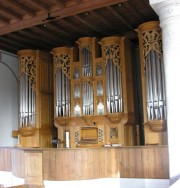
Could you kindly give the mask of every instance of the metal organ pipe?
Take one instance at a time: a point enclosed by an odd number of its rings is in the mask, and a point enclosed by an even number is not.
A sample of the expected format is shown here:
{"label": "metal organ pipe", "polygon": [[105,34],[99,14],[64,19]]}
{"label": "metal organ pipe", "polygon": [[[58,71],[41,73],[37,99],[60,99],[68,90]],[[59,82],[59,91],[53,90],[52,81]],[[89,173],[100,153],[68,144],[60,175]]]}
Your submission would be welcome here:
{"label": "metal organ pipe", "polygon": [[[165,86],[164,67],[163,62],[162,39],[162,31],[160,27],[160,21],[150,21],[140,25],[137,29],[139,39],[140,61],[141,74],[142,92],[142,102],[143,118],[142,120],[144,124],[144,132],[145,144],[152,144],[156,143],[161,144],[167,144],[167,139],[165,133],[167,133],[167,126],[166,122],[167,118],[166,113],[166,97]],[[155,133],[158,132],[158,134]]]}
{"label": "metal organ pipe", "polygon": [[147,59],[146,68],[146,88],[147,106],[147,110],[148,120],[159,119],[163,119],[166,117],[165,110],[165,93],[164,74],[163,63],[162,63],[160,55],[154,50],[151,50],[148,55]]}
{"label": "metal organ pipe", "polygon": [[71,49],[69,48],[64,47],[60,47],[52,49],[53,59],[55,70],[55,76],[54,74],[55,80],[55,90],[56,96],[55,95],[56,106],[56,110],[55,108],[56,113],[56,117],[69,117],[70,115],[70,71],[71,53]]}
{"label": "metal organ pipe", "polygon": [[110,112],[110,81],[109,68],[108,69],[109,63],[107,63],[106,68],[107,66],[106,71],[106,89],[107,103],[107,110],[109,114]]}
{"label": "metal organ pipe", "polygon": [[[83,83],[83,114],[86,115],[92,115],[93,113],[93,90],[91,81],[87,81]],[[92,54],[89,46],[86,46],[82,47],[81,55],[82,61],[82,67],[83,77],[91,77],[92,75]]]}
{"label": "metal organ pipe", "polygon": [[66,75],[64,74],[60,68],[58,68],[56,74],[56,113],[57,117],[68,116],[70,115],[70,82]]}
{"label": "metal organ pipe", "polygon": [[[33,55],[21,55],[24,54],[24,51],[19,51],[18,53],[20,61],[19,72],[19,84],[20,110],[20,127],[25,127],[29,126],[31,127],[35,127],[35,123],[36,119],[35,117],[36,113],[36,105],[35,100],[36,102],[35,85],[35,75],[36,63],[34,53]],[[32,51],[28,51],[30,54],[33,53]]]}
{"label": "metal organ pipe", "polygon": [[102,39],[100,43],[102,47],[102,50],[104,54],[106,69],[106,83],[107,111],[109,113],[118,113],[123,112],[123,108],[122,91],[122,76],[120,68],[120,38],[118,37],[107,37],[103,39]]}

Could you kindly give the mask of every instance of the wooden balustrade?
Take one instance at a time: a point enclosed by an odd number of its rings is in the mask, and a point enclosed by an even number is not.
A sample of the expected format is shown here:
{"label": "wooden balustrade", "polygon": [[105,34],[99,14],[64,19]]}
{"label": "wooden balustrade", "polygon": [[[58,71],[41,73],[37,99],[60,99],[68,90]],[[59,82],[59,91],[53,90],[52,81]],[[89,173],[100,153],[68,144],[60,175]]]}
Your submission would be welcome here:
{"label": "wooden balustrade", "polygon": [[54,148],[47,149],[33,148],[29,149],[25,148],[0,148],[0,171],[12,171],[13,175],[18,177],[25,178],[25,182],[28,184],[43,184],[43,180],[55,180],[53,181],[62,180],[81,180],[86,179],[109,178],[144,178],[165,179],[169,179],[169,171],[168,146],[138,146],[136,147],[114,147],[88,148],[66,149],[52,149]]}

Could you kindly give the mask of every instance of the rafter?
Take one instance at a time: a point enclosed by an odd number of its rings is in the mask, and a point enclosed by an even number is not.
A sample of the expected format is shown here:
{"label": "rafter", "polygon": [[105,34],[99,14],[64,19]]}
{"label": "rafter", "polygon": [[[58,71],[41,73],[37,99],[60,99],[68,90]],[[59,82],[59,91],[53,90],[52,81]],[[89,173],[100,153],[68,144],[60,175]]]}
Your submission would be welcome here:
{"label": "rafter", "polygon": [[123,18],[123,16],[119,14],[116,10],[111,7],[107,7],[107,8],[112,14],[114,16],[120,20],[123,24],[131,30],[134,30],[132,26],[124,19],[126,18]]}
{"label": "rafter", "polygon": [[35,13],[35,12],[32,11],[30,7],[27,8],[24,4],[17,2],[19,1],[13,0],[5,0],[17,8],[21,9],[23,11],[27,14],[33,16],[37,15]]}
{"label": "rafter", "polygon": [[3,42],[2,43],[0,39],[0,49],[3,49],[4,51],[11,52],[15,53],[17,49],[17,47],[13,47],[11,44],[11,46],[6,44]]}
{"label": "rafter", "polygon": [[57,4],[61,6],[61,7],[65,7],[65,4],[61,1],[63,0],[55,0]]}
{"label": "rafter", "polygon": [[37,46],[42,46],[42,49],[44,45],[52,45],[52,44],[51,42],[47,40],[43,40],[43,43],[41,37],[40,38],[38,34],[37,36],[37,33],[32,31],[22,30],[23,31],[19,31],[19,37],[26,38],[26,40],[30,41],[30,45],[32,41],[32,45],[34,42],[33,42],[35,39],[36,43],[34,46],[36,46],[37,43]]}
{"label": "rafter", "polygon": [[15,13],[11,10],[6,8],[1,5],[0,4],[0,9],[3,13],[4,11],[4,14],[6,14],[12,18],[16,19],[17,20],[21,20],[22,18],[20,15]]}
{"label": "rafter", "polygon": [[36,1],[38,0],[31,0],[30,3],[31,3],[35,6],[39,8],[41,10],[42,9],[46,11],[48,10],[49,12],[50,8],[51,7],[49,7],[41,1],[40,0]]}
{"label": "rafter", "polygon": [[[36,33],[42,37],[46,40],[48,40],[48,41],[53,43],[50,45],[54,45],[53,44],[55,40],[56,42],[57,38],[55,34],[51,32],[51,34],[48,30],[47,32],[44,28],[36,27],[34,27],[30,30]],[[61,39],[57,39],[60,41],[65,44],[70,44],[66,42],[68,41],[67,40],[60,38]],[[50,39],[52,40],[49,40]]]}
{"label": "rafter", "polygon": [[[75,5],[69,7],[65,7],[55,11],[51,12],[51,16],[59,16],[59,18],[65,18],[65,17],[81,13],[83,12],[92,10],[115,4],[125,2],[129,0],[95,0],[85,0],[87,1],[82,1],[82,3],[80,4],[76,3]],[[47,18],[47,13],[35,17],[20,21],[17,23],[10,24],[8,28],[6,27],[0,28],[0,35],[16,31],[30,27],[44,23],[41,21]]]}
{"label": "rafter", "polygon": [[134,9],[133,8],[130,4],[131,3],[127,3],[123,5],[130,11],[128,12],[131,12],[134,16],[139,22],[143,22],[142,16]]}
{"label": "rafter", "polygon": [[86,19],[82,19],[80,16],[76,15],[74,16],[72,16],[82,23],[90,28],[98,33],[100,33],[105,35],[108,34],[104,31],[98,28],[91,24],[86,21],[84,20]]}
{"label": "rafter", "polygon": [[51,22],[49,24],[48,22],[46,29],[49,29],[50,27],[50,31],[52,29],[57,31],[58,29],[58,33],[62,34],[68,37],[70,36],[69,32],[66,30],[64,30],[66,29],[61,27],[60,29],[59,25],[55,24],[57,23]]}
{"label": "rafter", "polygon": [[99,14],[97,13],[93,10],[94,11],[90,11],[90,15],[91,14],[97,18],[103,23],[107,26],[111,28],[112,28],[114,27],[110,24],[112,23],[107,22],[105,18]]}
{"label": "rafter", "polygon": [[24,45],[23,44],[10,39],[7,37],[5,38],[0,38],[0,43],[3,42],[1,43],[5,42],[9,44],[9,46],[13,45],[11,46],[15,45],[15,46],[23,49],[24,47]]}
{"label": "rafter", "polygon": [[75,25],[70,23],[64,19],[60,19],[57,21],[60,21],[60,26],[62,22],[63,24],[64,25],[70,28],[71,28],[71,29],[73,32],[77,32],[81,34],[85,33],[84,32],[84,31],[79,30]]}
{"label": "rafter", "polygon": [[0,18],[0,22],[4,23],[5,25],[9,24],[9,19],[5,18],[1,16]]}

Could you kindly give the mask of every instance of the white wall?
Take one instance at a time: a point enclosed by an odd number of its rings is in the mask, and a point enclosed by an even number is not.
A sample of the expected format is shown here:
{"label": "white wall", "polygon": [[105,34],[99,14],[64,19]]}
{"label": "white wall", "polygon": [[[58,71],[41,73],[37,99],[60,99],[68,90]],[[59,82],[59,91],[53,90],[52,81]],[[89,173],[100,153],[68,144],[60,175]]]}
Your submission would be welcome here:
{"label": "white wall", "polygon": [[13,146],[17,143],[17,139],[16,138],[12,138],[12,130],[17,130],[18,128],[18,84],[17,80],[18,76],[18,59],[16,55],[0,51],[0,130],[0,146]]}

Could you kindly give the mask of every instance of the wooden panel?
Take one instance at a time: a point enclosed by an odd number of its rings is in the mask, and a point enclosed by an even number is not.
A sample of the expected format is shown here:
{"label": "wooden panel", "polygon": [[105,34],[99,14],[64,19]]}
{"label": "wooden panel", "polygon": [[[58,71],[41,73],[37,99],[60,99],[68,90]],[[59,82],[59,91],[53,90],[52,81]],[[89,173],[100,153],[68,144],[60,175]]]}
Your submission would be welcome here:
{"label": "wooden panel", "polygon": [[140,168],[140,166],[142,162],[143,158],[142,153],[143,152],[141,148],[137,148],[135,149],[136,153],[135,151],[135,157],[132,158],[134,158],[135,168],[135,178],[141,178],[144,173],[144,168]]}
{"label": "wooden panel", "polygon": [[168,151],[167,147],[163,146],[151,146],[149,147],[132,147],[128,149],[127,148],[123,148],[123,149],[119,151],[119,157],[121,162],[120,169],[120,177],[125,178],[169,178],[168,171],[169,173],[168,160]]}
{"label": "wooden panel", "polygon": [[25,178],[25,182],[28,184],[32,184],[43,185],[43,180],[52,180],[56,181],[65,180],[82,180],[87,179],[110,178],[146,178],[165,179],[169,179],[169,171],[168,148],[167,146],[148,146],[143,147],[131,147],[97,148],[66,149],[26,149],[12,148],[14,149],[7,148],[7,152],[1,152],[4,150],[0,148],[0,170],[4,170],[7,171],[3,165],[4,162],[7,163],[5,157],[10,150],[11,152],[10,157],[10,161],[12,161],[12,171],[14,176]]}
{"label": "wooden panel", "polygon": [[11,154],[10,149],[6,148],[0,148],[0,171],[11,171],[12,167],[11,166]]}
{"label": "wooden panel", "polygon": [[107,150],[106,159],[107,157],[106,163],[107,161],[107,170],[106,168],[107,173],[107,177],[114,177],[112,178],[120,177],[119,174],[119,168],[118,163],[119,165],[117,155],[117,150],[113,149],[115,148],[110,148]]}
{"label": "wooden panel", "polygon": [[89,149],[85,148],[81,149],[73,149],[65,150],[67,149],[47,150],[43,150],[44,162],[43,160],[44,177],[45,179],[54,180],[70,180],[87,179],[112,177],[133,178],[159,178],[163,179],[169,178],[168,173],[169,170],[168,165],[168,150],[166,146],[152,146],[150,147],[132,147],[110,148],[93,148]]}
{"label": "wooden panel", "polygon": [[25,155],[24,156],[26,160],[25,161],[25,182],[26,184],[39,185],[43,185],[42,168],[42,152],[25,151]]}
{"label": "wooden panel", "polygon": [[40,115],[41,128],[43,125],[47,125],[50,124],[50,117],[51,119],[50,114],[51,114],[50,111],[51,110],[50,107],[50,101],[51,103],[49,96],[50,95],[45,94],[41,94],[41,111],[40,109],[41,117]]}
{"label": "wooden panel", "polygon": [[17,177],[22,178],[24,178],[25,174],[24,175],[25,167],[25,161],[24,154],[24,150],[14,149],[12,149],[11,152],[12,168],[12,174]]}
{"label": "wooden panel", "polygon": [[[54,150],[50,152],[48,151],[50,150],[46,150],[44,151],[43,152],[43,173],[44,179],[55,180],[56,180],[56,170],[55,166],[59,164],[58,160],[56,163],[56,151]],[[48,160],[48,164],[47,162]],[[50,159],[52,160],[49,160]]]}
{"label": "wooden panel", "polygon": [[122,156],[121,161],[121,166],[120,173],[120,177],[129,177],[129,171],[130,173],[129,164],[129,154],[128,150],[130,150],[128,148],[124,148],[121,152],[122,152],[121,158]]}

